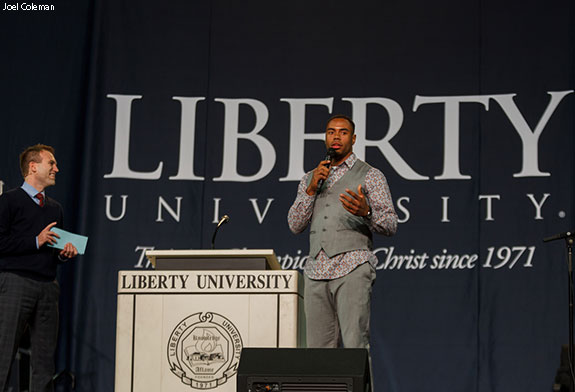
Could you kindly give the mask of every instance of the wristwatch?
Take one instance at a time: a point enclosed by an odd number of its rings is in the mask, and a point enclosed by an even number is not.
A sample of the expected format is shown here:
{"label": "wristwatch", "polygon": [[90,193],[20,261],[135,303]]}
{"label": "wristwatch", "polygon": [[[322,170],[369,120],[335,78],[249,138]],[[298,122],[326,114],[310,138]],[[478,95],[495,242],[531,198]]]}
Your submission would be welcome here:
{"label": "wristwatch", "polygon": [[370,207],[366,216],[364,217],[368,220],[371,220],[372,216],[371,207]]}

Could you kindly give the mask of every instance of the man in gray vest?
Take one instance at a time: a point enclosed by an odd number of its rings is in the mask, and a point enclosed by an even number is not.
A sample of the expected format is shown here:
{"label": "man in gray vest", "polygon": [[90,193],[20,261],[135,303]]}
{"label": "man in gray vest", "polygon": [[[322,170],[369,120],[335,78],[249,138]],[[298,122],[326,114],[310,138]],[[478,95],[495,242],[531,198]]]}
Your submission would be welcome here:
{"label": "man in gray vest", "polygon": [[310,223],[310,254],[305,266],[305,309],[307,328],[307,347],[337,348],[340,344],[347,348],[369,348],[369,332],[371,289],[376,276],[375,266],[378,260],[372,250],[372,232],[390,236],[396,233],[397,217],[387,182],[381,171],[358,159],[353,151],[355,125],[348,116],[336,115],[329,119],[326,128],[325,141],[327,149],[332,149],[332,159],[321,161],[315,169],[304,176],[299,185],[297,197],[288,214],[288,222],[292,233],[302,233]]}

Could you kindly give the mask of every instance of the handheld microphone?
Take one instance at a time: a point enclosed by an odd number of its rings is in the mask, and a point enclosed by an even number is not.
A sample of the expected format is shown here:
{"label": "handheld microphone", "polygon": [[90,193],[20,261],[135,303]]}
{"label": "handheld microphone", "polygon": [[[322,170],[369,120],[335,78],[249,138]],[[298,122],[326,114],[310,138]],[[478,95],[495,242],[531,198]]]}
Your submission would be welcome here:
{"label": "handheld microphone", "polygon": [[575,234],[574,232],[563,232],[565,233],[560,233],[543,239],[543,242],[548,242],[561,239],[568,238],[574,236]]}
{"label": "handheld microphone", "polygon": [[223,215],[217,225],[213,235],[212,237],[211,246],[212,249],[215,249],[215,239],[218,231],[220,227],[221,226],[226,223],[230,220],[230,217],[227,215]]}
{"label": "handheld microphone", "polygon": [[[332,160],[335,154],[335,150],[333,148],[329,148],[327,151],[326,156],[324,159],[325,160],[333,161]],[[324,183],[324,181],[325,180],[321,179],[318,181],[316,194],[319,194]],[[327,167],[332,163],[324,165]]]}

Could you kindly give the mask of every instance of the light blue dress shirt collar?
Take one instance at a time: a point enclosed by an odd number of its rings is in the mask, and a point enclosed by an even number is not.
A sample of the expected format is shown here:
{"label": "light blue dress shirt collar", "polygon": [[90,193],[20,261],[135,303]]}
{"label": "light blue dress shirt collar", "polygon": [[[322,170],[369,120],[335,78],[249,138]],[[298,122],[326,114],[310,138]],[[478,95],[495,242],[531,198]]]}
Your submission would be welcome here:
{"label": "light blue dress shirt collar", "polygon": [[32,199],[35,203],[39,205],[40,204],[40,200],[34,196],[39,193],[43,193],[42,194],[45,200],[45,191],[39,192],[32,186],[28,183],[24,181],[21,187]]}

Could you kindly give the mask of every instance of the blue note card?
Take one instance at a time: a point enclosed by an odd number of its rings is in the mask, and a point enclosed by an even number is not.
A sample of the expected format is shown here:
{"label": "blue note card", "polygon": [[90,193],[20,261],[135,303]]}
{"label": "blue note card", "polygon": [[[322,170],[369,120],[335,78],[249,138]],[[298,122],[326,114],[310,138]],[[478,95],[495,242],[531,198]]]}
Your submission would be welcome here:
{"label": "blue note card", "polygon": [[57,228],[52,228],[51,231],[59,235],[61,238],[56,238],[56,242],[53,244],[49,244],[48,246],[58,249],[63,249],[66,243],[72,243],[77,249],[79,254],[84,254],[88,239],[88,237],[68,232],[64,230]]}

